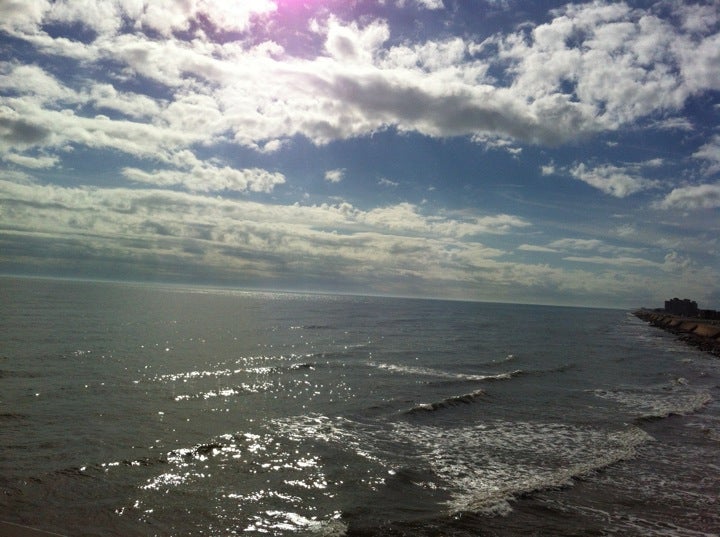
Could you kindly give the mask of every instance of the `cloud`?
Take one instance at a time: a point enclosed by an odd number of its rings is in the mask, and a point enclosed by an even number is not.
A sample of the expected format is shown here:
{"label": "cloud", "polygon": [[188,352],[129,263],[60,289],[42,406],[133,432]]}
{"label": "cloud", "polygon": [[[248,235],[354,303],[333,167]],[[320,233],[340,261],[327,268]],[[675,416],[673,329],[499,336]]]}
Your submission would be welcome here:
{"label": "cloud", "polygon": [[[416,206],[404,204],[364,211],[347,204],[311,206],[291,205],[267,205],[241,200],[229,200],[189,193],[152,189],[64,188],[50,185],[20,184],[0,180],[0,201],[5,219],[0,239],[6,252],[10,247],[20,257],[30,254],[31,247],[44,252],[38,263],[51,262],[54,270],[81,270],[83,274],[115,274],[119,270],[130,270],[129,278],[150,272],[174,279],[178,266],[208,279],[231,278],[236,285],[247,278],[270,285],[292,285],[301,281],[341,285],[346,289],[355,288],[400,293],[410,291],[430,296],[445,288],[444,296],[478,296],[477,285],[517,287],[539,285],[549,273],[562,280],[557,270],[535,265],[524,266],[497,261],[505,252],[478,242],[479,235],[511,233],[530,224],[512,215],[422,214]],[[69,252],[76,252],[73,261],[67,258]]]}
{"label": "cloud", "polygon": [[344,178],[345,173],[345,169],[340,168],[338,169],[329,170],[325,172],[325,180],[331,183],[337,183],[341,182]]}
{"label": "cloud", "polygon": [[555,250],[594,250],[599,249],[604,246],[604,242],[596,239],[565,238],[556,240],[550,243],[549,247]]}
{"label": "cloud", "polygon": [[207,164],[198,164],[188,171],[170,170],[154,170],[150,172],[146,172],[140,169],[127,167],[122,170],[122,174],[131,181],[159,186],[181,186],[192,192],[212,192],[229,191],[242,192],[249,191],[270,193],[277,185],[285,183],[285,177],[280,173],[273,173],[266,170],[255,168],[240,170],[228,167],[218,167]]}
{"label": "cloud", "polygon": [[264,258],[271,255],[293,260],[301,252],[315,258],[314,263],[322,263],[326,257],[348,258],[348,262],[363,259],[371,260],[383,252],[414,244],[426,253],[430,247],[453,251],[478,249],[485,256],[497,256],[503,252],[485,247],[474,240],[480,235],[503,234],[528,226],[528,222],[510,215],[465,215],[460,219],[447,215],[423,215],[415,205],[403,204],[363,211],[349,204],[309,206],[293,205],[270,205],[247,201],[224,199],[196,194],[154,189],[106,189],[85,187],[67,188],[50,185],[22,184],[0,180],[0,198],[14,230],[47,234],[51,236],[94,237],[112,242],[120,238],[155,242],[160,234],[166,242],[200,241],[208,247],[240,249],[249,260],[255,257]]}
{"label": "cloud", "polygon": [[534,245],[528,244],[522,244],[517,247],[518,250],[523,251],[535,252],[546,253],[557,253],[559,250],[545,246]]}
{"label": "cloud", "polygon": [[541,166],[541,174],[544,176],[554,175],[556,172],[556,168],[553,162],[549,164]]}
{"label": "cloud", "polygon": [[35,182],[34,177],[27,172],[18,170],[7,169],[2,171],[2,179],[11,183],[22,184],[31,184]]}
{"label": "cloud", "polygon": [[[564,238],[554,240],[545,245],[536,245],[524,244],[518,247],[519,250],[552,253],[585,252],[597,252],[606,255],[610,254],[615,258],[632,254],[638,254],[642,249],[612,245],[602,240],[596,239]],[[573,260],[589,258],[586,256],[573,256]]]}
{"label": "cloud", "polygon": [[395,0],[396,7],[403,8],[409,3],[416,4],[419,8],[424,9],[433,10],[444,9],[444,5],[443,0]]}
{"label": "cloud", "polygon": [[663,200],[656,204],[656,207],[663,209],[684,209],[691,210],[720,208],[720,183],[691,186],[679,187],[672,190]]}
{"label": "cloud", "polygon": [[444,5],[443,0],[416,0],[420,6],[430,10],[444,9]]}
{"label": "cloud", "polygon": [[526,220],[516,216],[504,214],[493,216],[486,216],[472,220],[479,229],[474,233],[490,233],[501,234],[508,233],[517,229],[530,227],[532,224]]}
{"label": "cloud", "polygon": [[[660,111],[680,110],[686,99],[699,91],[719,88],[717,35],[711,25],[704,28],[695,25],[691,32],[678,31],[668,20],[662,19],[654,12],[630,7],[624,3],[596,3],[569,5],[555,11],[553,20],[545,24],[525,27],[521,32],[497,38],[501,58],[511,62],[512,87],[532,101],[551,95],[558,96],[558,103],[576,99],[594,116],[583,115],[581,125],[586,129],[615,130],[621,126]],[[685,18],[701,18],[707,9],[696,5],[685,7]]]}
{"label": "cloud", "polygon": [[637,231],[636,227],[632,224],[625,224],[615,228],[615,232],[618,236],[623,237],[630,237],[636,235]]}
{"label": "cloud", "polygon": [[117,33],[122,23],[122,6],[129,2],[97,2],[90,0],[60,0],[53,3],[46,13],[45,18],[54,23],[74,23],[82,20],[83,26],[100,34]]}
{"label": "cloud", "polygon": [[[554,12],[551,22],[524,28],[513,34],[495,36],[482,44],[459,38],[413,44],[388,44],[390,33],[387,21],[344,22],[332,16],[320,20],[314,31],[324,37],[323,47],[312,56],[295,57],[275,42],[251,42],[253,17],[272,15],[278,7],[270,1],[237,4],[215,1],[141,3],[119,0],[102,4],[59,2],[4,3],[5,31],[36,46],[45,53],[84,60],[84,68],[99,60],[116,71],[110,74],[127,79],[145,77],[164,86],[172,97],[163,119],[174,126],[183,125],[193,107],[209,112],[195,125],[197,137],[213,138],[229,131],[236,143],[271,152],[284,140],[300,134],[317,144],[364,135],[390,127],[435,137],[462,136],[497,137],[535,144],[557,145],[582,136],[618,128],[661,111],[680,110],[688,97],[701,91],[720,88],[720,36],[695,21],[703,19],[700,5],[683,10],[686,27],[679,30],[650,10],[632,9],[623,3],[568,6]],[[123,93],[104,82],[78,97],[84,103],[122,113],[132,118],[156,117],[166,104],[151,97]],[[86,42],[51,37],[44,29],[47,24],[82,24],[98,33]],[[202,19],[217,30],[238,32],[237,40],[217,43],[200,30],[184,41],[177,36]],[[614,196],[636,188],[626,181],[608,188]],[[58,99],[60,89],[50,83],[44,87]],[[426,8],[441,8],[438,0],[421,2]],[[15,88],[23,87],[17,78]]]}
{"label": "cloud", "polygon": [[380,21],[374,21],[363,27],[354,22],[346,25],[332,16],[327,25],[325,47],[326,52],[333,58],[342,62],[349,62],[367,65],[372,63],[373,59],[383,44],[389,39],[390,31],[387,23]]}
{"label": "cloud", "polygon": [[672,251],[665,256],[663,266],[664,270],[671,272],[676,271],[687,269],[691,267],[692,263],[688,258],[684,257],[676,252],[677,251]]}
{"label": "cloud", "polygon": [[[145,96],[124,92],[117,92],[110,84],[92,85],[87,91],[79,92],[73,91],[39,68],[34,67],[28,71],[14,65],[4,83],[10,94],[20,92],[24,97],[0,96],[0,137],[6,142],[0,151],[15,149],[26,150],[34,148],[48,151],[76,144],[87,147],[118,150],[135,157],[168,160],[171,154],[202,140],[207,136],[201,129],[179,128],[176,115],[173,123],[162,121],[162,114],[156,114],[161,108],[161,104]],[[129,119],[122,117],[113,119],[105,114],[99,113],[100,109],[122,111]],[[86,115],[77,114],[75,110],[84,105],[97,106]],[[37,87],[18,82],[27,76],[37,82]]]}
{"label": "cloud", "polygon": [[15,111],[6,107],[0,107],[0,137],[6,145],[6,150],[13,148],[23,148],[30,147],[41,144],[46,141],[51,137],[51,131],[43,125],[37,122],[23,118]]}
{"label": "cloud", "polygon": [[714,5],[685,5],[681,3],[675,7],[677,13],[681,18],[683,27],[690,32],[702,34],[712,30],[713,26],[717,25],[720,18],[718,11]]}
{"label": "cloud", "polygon": [[30,32],[36,29],[42,21],[44,14],[50,9],[50,2],[47,0],[4,0],[0,2],[0,27],[6,30],[17,30]]}
{"label": "cloud", "polygon": [[[563,6],[547,14],[542,23],[528,22],[480,41],[474,34],[413,33],[367,11],[356,21],[331,15],[328,7],[305,2],[312,19],[288,21],[283,4],[267,0],[240,2],[147,0],[0,1],[0,32],[18,58],[0,63],[0,157],[7,166],[0,191],[3,231],[19,249],[29,236],[39,246],[54,243],[92,251],[95,261],[140,258],[156,251],[164,259],[227,274],[305,274],[322,280],[340,271],[359,281],[439,280],[471,291],[481,283],[494,287],[609,294],[648,287],[645,276],[672,264],[682,271],[695,270],[682,255],[662,261],[656,251],[650,261],[639,250],[610,244],[610,237],[633,237],[633,227],[611,229],[603,239],[555,239],[521,216],[429,209],[430,204],[398,203],[384,206],[252,204],[252,193],[283,195],[304,189],[274,168],[285,154],[270,155],[309,142],[319,146],[353,138],[413,133],[429,138],[462,138],[523,156],[541,155],[542,175],[565,175],[618,199],[667,185],[656,180],[672,162],[606,163],[599,158],[567,165],[549,150],[524,147],[581,144],[585,138],[601,134],[601,150],[618,143],[608,139],[612,133],[651,129],[664,138],[684,130],[702,135],[703,124],[682,117],[693,98],[720,89],[720,40],[715,6],[680,3],[638,7],[621,2],[598,2]],[[720,204],[714,178],[705,185],[679,186],[653,207],[665,209],[716,209]],[[61,178],[78,184],[94,180],[83,172],[96,159],[104,159],[103,182],[118,179],[131,188],[66,188],[36,185],[27,170],[47,179],[51,168],[62,170]],[[720,137],[699,144],[693,156],[710,175],[720,169]],[[575,267],[509,262],[519,252],[544,252],[543,259],[567,258]],[[405,0],[411,11],[444,8],[441,0]],[[408,176],[385,177],[374,175],[384,187],[409,187]],[[545,244],[517,244],[526,231],[538,231]],[[343,181],[344,168],[325,171],[327,182]],[[645,272],[634,276],[623,269],[623,261]],[[236,200],[215,199],[226,191]]]}
{"label": "cloud", "polygon": [[277,3],[269,0],[247,0],[243,2],[228,2],[225,0],[200,0],[197,4],[197,10],[193,16],[197,19],[200,16],[204,16],[217,29],[223,31],[231,31],[240,32],[248,30],[251,24],[251,20],[253,16],[271,13],[277,11]]}
{"label": "cloud", "polygon": [[662,158],[655,158],[642,162],[638,164],[640,167],[644,167],[657,168],[663,166],[664,162],[666,161]]}
{"label": "cloud", "polygon": [[[683,274],[683,277],[690,277],[690,271],[695,270],[690,259],[673,251],[663,254],[658,251],[650,252],[648,248],[638,248],[619,246],[597,239],[564,238],[555,240],[544,246],[538,245],[523,244],[518,247],[520,251],[544,253],[571,254],[562,256],[562,261],[587,265],[596,265],[600,267],[611,267],[615,270],[621,270],[624,278],[636,273],[633,277],[640,277],[636,270],[649,271],[661,278],[660,274],[666,273]],[[623,236],[637,233],[634,229],[618,229],[618,235]],[[703,273],[702,280],[707,280],[709,274]],[[614,277],[620,277],[617,273]]]}
{"label": "cloud", "polygon": [[709,162],[707,173],[714,173],[720,170],[720,135],[714,135],[712,139],[699,148],[693,155],[694,158],[703,160]]}
{"label": "cloud", "polygon": [[571,176],[591,186],[615,197],[622,198],[646,190],[659,187],[659,182],[637,175],[638,166],[627,166],[623,167],[611,165],[603,165],[592,168],[587,167],[583,162],[568,170]]}
{"label": "cloud", "polygon": [[51,102],[78,103],[80,99],[76,92],[64,85],[37,65],[25,65],[9,62],[0,62],[0,91],[24,96],[40,102]]}
{"label": "cloud", "polygon": [[383,177],[383,178],[379,179],[378,181],[378,185],[385,187],[389,187],[393,188],[399,186],[399,183]]}
{"label": "cloud", "polygon": [[564,260],[579,263],[602,265],[625,268],[649,268],[668,273],[685,273],[693,268],[691,260],[678,254],[677,252],[673,251],[664,256],[662,262],[658,262],[643,258],[624,256],[570,256],[563,258]]}
{"label": "cloud", "polygon": [[[538,263],[516,263],[503,260],[507,252],[483,244],[479,239],[490,234],[512,234],[526,230],[531,223],[515,216],[448,213],[423,214],[417,206],[401,204],[365,211],[346,203],[331,205],[277,205],[165,190],[79,187],[71,188],[0,180],[0,206],[3,212],[0,239],[2,252],[13,251],[17,259],[43,251],[34,265],[39,271],[45,262],[55,271],[87,275],[141,277],[151,273],[169,279],[180,277],[178,266],[202,279],[276,286],[319,283],[367,291],[449,296],[460,298],[501,298],[524,302],[555,296],[583,302],[617,304],[617,296],[637,296],[638,290],[648,291],[648,276],[632,272],[627,267],[686,277],[699,292],[715,275],[697,270],[682,256],[674,254],[657,263],[628,254],[599,240],[566,238],[551,242],[543,251],[609,252],[604,255],[576,255],[567,257],[581,266],[606,266],[604,271],[561,268]],[[661,298],[669,282],[659,276],[650,280]],[[8,257],[1,257],[0,266],[8,268]],[[539,250],[529,245],[520,250]]]}
{"label": "cloud", "polygon": [[179,2],[171,0],[117,0],[101,2],[90,0],[59,0],[52,3],[45,0],[9,1],[5,0],[0,5],[0,14],[4,15],[4,25],[7,29],[33,31],[43,23],[81,23],[84,27],[102,35],[114,35],[120,31],[125,21],[133,21],[136,30],[157,32],[166,37],[171,36],[173,32],[188,30],[191,22],[205,21],[219,31],[247,31],[252,15],[274,12],[277,8],[276,3],[268,0],[249,0],[239,3],[232,3],[219,0],[200,0],[189,2]]}
{"label": "cloud", "polygon": [[59,163],[59,158],[55,156],[28,156],[15,153],[9,153],[0,156],[3,160],[28,168],[35,169],[51,168],[55,166]]}
{"label": "cloud", "polygon": [[99,110],[111,110],[133,119],[153,118],[161,115],[166,103],[151,98],[144,95],[128,92],[120,92],[113,85],[104,83],[94,84],[87,90],[87,94],[83,96],[86,103],[91,104]]}
{"label": "cloud", "polygon": [[609,257],[593,256],[587,257],[569,256],[562,259],[573,262],[595,264],[625,267],[656,267],[659,265],[652,261],[640,258],[626,257]]}
{"label": "cloud", "polygon": [[678,130],[691,132],[695,129],[694,125],[689,119],[681,117],[675,117],[656,121],[651,123],[651,126],[660,130]]}
{"label": "cloud", "polygon": [[[333,206],[319,206],[342,216],[342,222],[333,221],[333,229],[340,229],[345,232],[357,225],[361,229],[375,232],[388,231],[405,235],[416,236],[452,237],[458,239],[470,238],[488,234],[501,235],[531,226],[529,222],[516,216],[504,214],[479,216],[465,212],[442,212],[435,214],[424,214],[418,206],[407,202],[362,211],[346,202]],[[317,217],[307,213],[306,217],[318,219]],[[321,226],[321,222],[317,221],[315,226]]]}

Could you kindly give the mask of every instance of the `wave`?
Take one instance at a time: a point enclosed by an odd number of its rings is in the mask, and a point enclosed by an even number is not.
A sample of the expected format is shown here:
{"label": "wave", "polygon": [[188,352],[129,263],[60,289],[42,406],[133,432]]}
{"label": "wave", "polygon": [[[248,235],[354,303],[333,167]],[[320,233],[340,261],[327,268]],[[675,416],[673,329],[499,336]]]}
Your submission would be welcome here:
{"label": "wave", "polygon": [[268,510],[261,516],[254,516],[251,525],[245,530],[250,532],[278,534],[279,528],[289,533],[300,533],[304,535],[314,535],[320,537],[340,537],[346,535],[349,527],[341,519],[342,513],[336,512],[325,519],[318,520],[316,516],[309,518],[294,512],[278,510]]}
{"label": "wave", "polygon": [[296,370],[305,369],[314,370],[318,367],[318,363],[306,362],[304,363],[297,363],[293,364],[288,368],[291,370]]}
{"label": "wave", "polygon": [[[101,463],[98,467],[106,471],[110,468],[123,466],[128,467],[147,467],[162,464],[167,464],[169,459],[160,457],[155,458],[147,457],[143,458],[135,459],[126,459],[119,461],[105,463]],[[88,466],[84,466],[78,469],[84,473],[87,471]]]}
{"label": "wave", "polygon": [[396,373],[409,375],[422,376],[465,381],[483,381],[506,380],[525,373],[520,369],[512,371],[495,374],[482,375],[480,374],[455,373],[431,368],[415,366],[369,362],[365,362],[368,366]]}
{"label": "wave", "polygon": [[287,371],[292,371],[304,369],[305,370],[314,370],[320,365],[314,362],[300,362],[296,363],[292,363],[288,365],[276,366],[263,366],[245,369],[244,372],[263,375],[277,374],[281,374]]}
{"label": "wave", "polygon": [[[203,460],[225,450],[232,443],[216,441],[198,444],[190,448],[179,448],[168,453],[167,457],[167,461],[171,463],[184,463],[194,459],[198,459]],[[229,440],[234,440],[234,436],[229,436]]]}
{"label": "wave", "polygon": [[0,415],[0,422],[5,421],[13,421],[24,420],[28,418],[27,414],[20,413],[6,412],[2,412]]}
{"label": "wave", "polygon": [[[519,422],[495,420],[458,427],[424,426],[406,420],[368,423],[317,415],[311,415],[275,420],[271,427],[288,440],[296,442],[322,442],[353,456],[359,456],[369,463],[367,483],[377,486],[391,486],[387,476],[403,476],[405,471],[411,471],[406,481],[430,491],[437,499],[445,502],[447,513],[452,516],[465,512],[497,515],[511,512],[514,499],[539,491],[570,486],[575,480],[623,460],[635,457],[639,446],[652,440],[651,436],[635,425],[615,430],[548,422]],[[461,404],[459,396],[456,403],[451,398],[438,404]]]}
{"label": "wave", "polygon": [[261,485],[262,489],[241,487],[237,491],[237,498],[243,497],[251,501],[257,501],[271,491],[263,488],[278,486],[269,506],[279,500],[295,502],[297,490],[322,490],[330,485],[321,456],[308,450],[302,450],[288,439],[278,435],[278,431],[264,427],[256,432],[242,432],[222,434],[192,446],[173,449],[166,454],[168,466],[148,478],[141,489],[167,492],[174,488],[206,482],[214,489],[212,475],[230,469],[234,475],[244,476],[259,474],[264,476],[262,480],[254,482]]}
{"label": "wave", "polygon": [[562,373],[574,370],[578,367],[576,363],[567,363],[552,369],[537,371],[537,373],[545,374],[558,373]]}
{"label": "wave", "polygon": [[388,468],[392,465],[388,462],[394,449],[393,442],[397,439],[381,423],[369,424],[338,416],[333,418],[320,414],[310,414],[274,420],[271,426],[289,440],[296,442],[303,442],[309,439],[334,445],[344,451],[348,451],[368,461],[379,464],[384,467]]}
{"label": "wave", "polygon": [[486,395],[485,390],[477,390],[473,392],[461,395],[449,397],[440,401],[431,403],[422,403],[405,412],[407,414],[413,414],[431,412],[462,404],[470,404],[477,399]]}
{"label": "wave", "polygon": [[487,375],[481,380],[491,381],[502,380],[506,380],[527,374],[525,370],[518,369],[509,372],[501,373],[494,375]]}
{"label": "wave", "polygon": [[202,371],[198,370],[178,373],[173,373],[158,375],[152,378],[151,380],[160,382],[175,381],[183,381],[207,378],[214,378],[232,376],[248,371],[245,369],[220,369],[218,370],[206,370]]}
{"label": "wave", "polygon": [[421,426],[406,421],[366,424],[345,419],[314,415],[274,421],[273,427],[292,441],[311,439],[324,442],[380,465],[379,474],[387,477],[408,468],[429,469],[425,485],[430,489],[444,490],[449,498],[446,504],[449,513],[476,512],[487,514],[507,513],[512,509],[511,502],[520,496],[538,491],[568,486],[577,479],[622,460],[634,457],[639,446],[653,438],[637,426],[614,431],[556,423],[507,422],[499,420],[456,428]]}
{"label": "wave", "polygon": [[168,465],[184,467],[191,463],[202,463],[213,457],[219,457],[225,459],[232,459],[245,452],[261,451],[265,448],[259,444],[261,436],[249,433],[239,433],[237,434],[224,434],[216,437],[207,442],[199,443],[190,447],[173,449],[158,457],[145,457],[134,459],[127,459],[84,466],[76,470],[85,473],[92,469],[97,469],[106,472],[113,468],[124,467],[148,467],[158,465]]}
{"label": "wave", "polygon": [[511,502],[520,496],[544,490],[569,486],[573,481],[620,461],[634,457],[639,446],[651,440],[651,436],[636,426],[612,432],[586,427],[582,428],[558,423],[540,423],[495,421],[476,425],[450,429],[435,427],[418,427],[408,423],[397,423],[397,433],[416,445],[424,463],[429,465],[441,486],[449,491],[450,495],[447,505],[449,513],[475,512],[485,514],[505,514],[512,510]]}
{"label": "wave", "polygon": [[227,398],[241,395],[263,393],[268,391],[275,387],[275,383],[271,382],[252,383],[251,384],[245,383],[233,387],[221,388],[193,394],[186,394],[176,395],[174,398],[175,401],[179,401],[201,399],[209,399],[221,397]]}
{"label": "wave", "polygon": [[666,385],[642,389],[638,388],[603,390],[595,390],[594,394],[598,397],[619,403],[628,409],[637,421],[648,421],[666,418],[672,415],[687,415],[698,411],[712,401],[712,397],[709,392],[702,390],[695,390],[689,387],[686,379],[677,379]]}
{"label": "wave", "polygon": [[[321,366],[315,362],[292,362],[294,363],[279,365],[261,365],[253,367],[235,368],[225,368],[209,370],[198,370],[175,373],[162,374],[151,378],[152,381],[159,382],[172,382],[196,380],[210,378],[230,377],[244,374],[265,375],[281,374],[287,371],[292,371],[300,369],[314,369]],[[311,357],[312,355],[293,355],[286,357],[282,356],[278,359],[287,360],[294,360],[301,357]]]}
{"label": "wave", "polygon": [[41,378],[42,374],[38,372],[20,371],[14,370],[0,369],[0,378]]}
{"label": "wave", "polygon": [[480,489],[471,490],[470,494],[460,495],[449,503],[452,512],[457,513],[464,511],[480,512],[493,514],[506,513],[511,509],[510,502],[523,495],[570,486],[574,480],[584,477],[624,460],[634,458],[637,452],[637,447],[653,439],[640,429],[633,429],[611,435],[611,446],[605,450],[596,452],[595,456],[587,460],[578,461],[563,468],[558,468],[548,471],[541,471],[523,477],[505,488],[489,493],[481,485]]}

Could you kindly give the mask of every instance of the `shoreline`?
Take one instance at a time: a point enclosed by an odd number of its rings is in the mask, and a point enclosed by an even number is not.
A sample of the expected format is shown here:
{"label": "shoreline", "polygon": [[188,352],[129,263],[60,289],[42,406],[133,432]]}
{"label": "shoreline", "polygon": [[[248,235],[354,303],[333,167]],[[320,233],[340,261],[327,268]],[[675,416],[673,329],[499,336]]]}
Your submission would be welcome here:
{"label": "shoreline", "polygon": [[660,311],[642,309],[631,312],[637,317],[653,326],[674,334],[681,340],[704,351],[720,357],[720,321],[678,316]]}

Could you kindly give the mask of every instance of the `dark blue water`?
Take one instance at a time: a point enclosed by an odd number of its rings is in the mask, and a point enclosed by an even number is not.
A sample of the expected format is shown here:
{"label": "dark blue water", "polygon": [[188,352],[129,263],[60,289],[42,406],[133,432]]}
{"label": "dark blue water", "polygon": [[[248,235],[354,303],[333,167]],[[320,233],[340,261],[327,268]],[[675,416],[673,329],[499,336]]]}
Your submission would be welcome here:
{"label": "dark blue water", "polygon": [[712,535],[720,532],[720,404],[720,361],[686,346],[623,311],[345,296],[256,293],[118,284],[0,278],[0,519],[72,535],[638,535]]}

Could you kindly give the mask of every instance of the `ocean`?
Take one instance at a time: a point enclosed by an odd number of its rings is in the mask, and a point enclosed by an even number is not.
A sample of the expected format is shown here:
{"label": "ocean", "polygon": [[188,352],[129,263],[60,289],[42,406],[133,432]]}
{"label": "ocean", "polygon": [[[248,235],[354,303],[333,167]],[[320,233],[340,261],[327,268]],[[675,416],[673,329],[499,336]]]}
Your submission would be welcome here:
{"label": "ocean", "polygon": [[1,277],[0,286],[0,519],[71,536],[229,536],[234,535],[441,536],[691,536],[720,534],[720,361],[619,310],[273,292]]}

